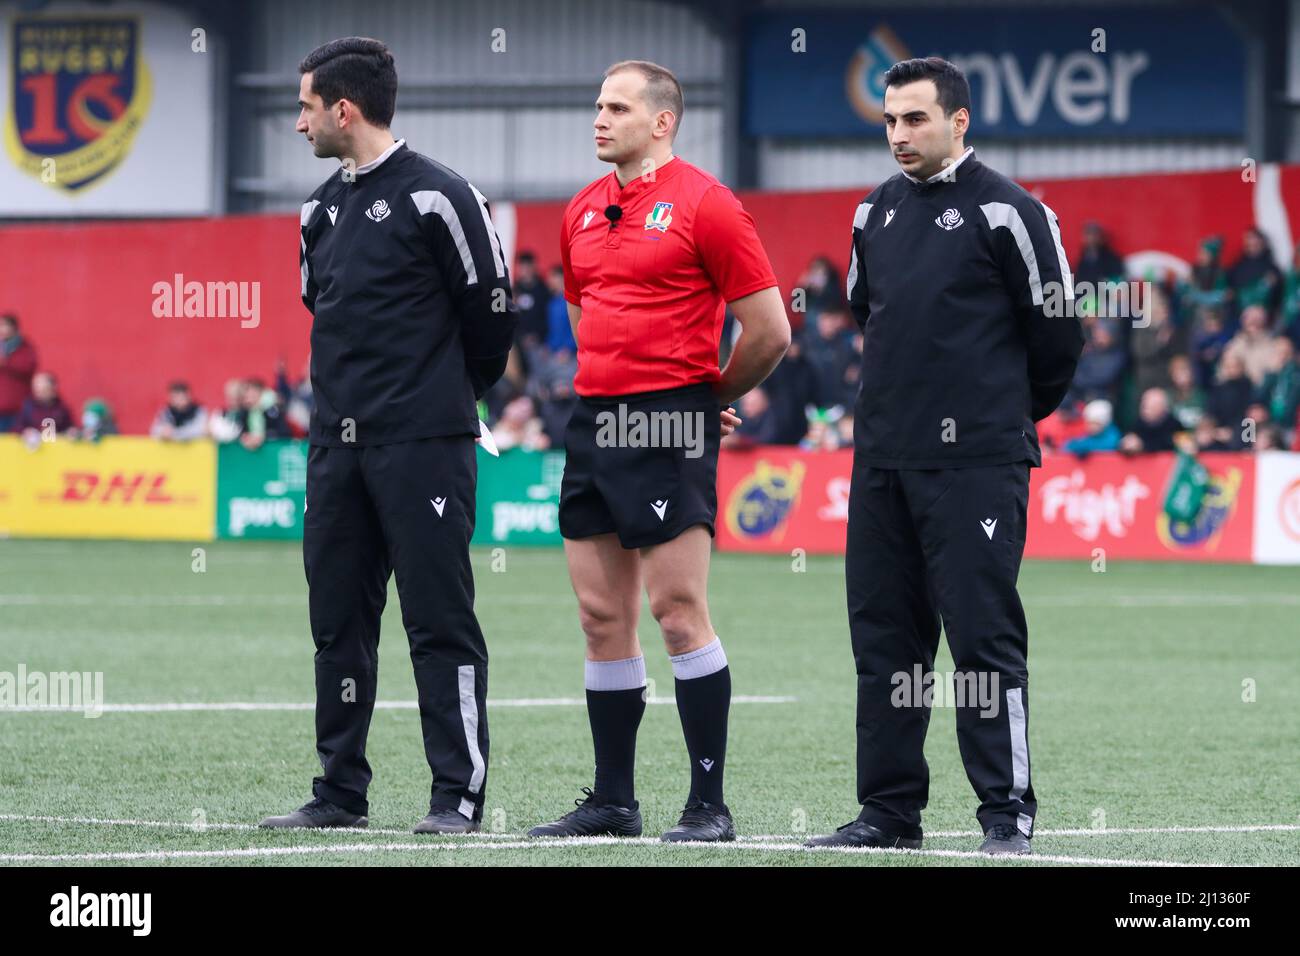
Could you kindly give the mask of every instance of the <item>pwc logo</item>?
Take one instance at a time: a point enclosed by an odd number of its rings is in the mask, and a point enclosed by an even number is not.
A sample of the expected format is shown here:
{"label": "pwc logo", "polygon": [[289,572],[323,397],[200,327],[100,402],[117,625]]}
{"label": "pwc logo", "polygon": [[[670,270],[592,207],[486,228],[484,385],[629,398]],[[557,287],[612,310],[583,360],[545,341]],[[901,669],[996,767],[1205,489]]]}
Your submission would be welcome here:
{"label": "pwc logo", "polygon": [[178,504],[193,501],[193,496],[176,495],[168,487],[168,473],[156,471],[131,471],[116,470],[107,472],[87,471],[66,471],[61,473],[62,487],[56,492],[48,492],[38,495],[39,499],[104,504],[137,504],[153,506]]}

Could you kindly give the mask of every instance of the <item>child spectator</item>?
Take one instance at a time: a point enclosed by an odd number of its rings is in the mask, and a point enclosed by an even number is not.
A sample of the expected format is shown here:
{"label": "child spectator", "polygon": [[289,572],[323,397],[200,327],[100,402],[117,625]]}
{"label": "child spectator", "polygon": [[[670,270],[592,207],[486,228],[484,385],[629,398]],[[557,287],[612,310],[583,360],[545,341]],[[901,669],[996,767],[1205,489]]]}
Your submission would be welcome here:
{"label": "child spectator", "polygon": [[47,426],[53,428],[53,437],[76,437],[77,432],[72,414],[60,395],[56,377],[50,372],[40,372],[32,377],[32,394],[23,403],[18,416],[15,430],[21,432],[28,444],[33,446],[44,438]]}
{"label": "child spectator", "polygon": [[827,408],[818,408],[811,406],[807,409],[807,432],[798,444],[801,449],[808,451],[834,451],[840,447],[839,435],[835,428],[835,423],[843,415],[843,409],[838,406]]}
{"label": "child spectator", "polygon": [[167,402],[154,419],[149,433],[154,439],[183,441],[205,437],[208,433],[207,415],[201,406],[194,402],[190,387],[185,381],[176,381],[169,384]]}
{"label": "child spectator", "polygon": [[117,435],[119,431],[113,413],[105,400],[98,397],[87,399],[83,406],[81,421],[80,436],[83,440],[96,441],[103,437]]}
{"label": "child spectator", "polygon": [[1096,399],[1087,403],[1082,411],[1087,433],[1065,442],[1064,451],[1083,457],[1092,452],[1117,450],[1121,437],[1119,430],[1113,423],[1113,409],[1111,403],[1103,399]]}

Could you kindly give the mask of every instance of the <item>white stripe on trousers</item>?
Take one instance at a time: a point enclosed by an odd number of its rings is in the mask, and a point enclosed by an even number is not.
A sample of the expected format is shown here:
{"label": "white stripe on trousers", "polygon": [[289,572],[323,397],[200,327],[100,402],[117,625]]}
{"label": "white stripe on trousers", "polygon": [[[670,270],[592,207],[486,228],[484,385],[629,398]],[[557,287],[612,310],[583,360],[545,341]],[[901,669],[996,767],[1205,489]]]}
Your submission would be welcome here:
{"label": "white stripe on trousers", "polygon": [[1026,723],[1023,694],[1023,688],[1011,688],[1006,691],[1006,697],[1011,748],[1012,784],[1009,794],[1010,801],[1020,801],[1029,785],[1029,770]]}
{"label": "white stripe on trousers", "polygon": [[[469,754],[473,769],[468,790],[476,795],[481,789],[485,774],[485,764],[477,741],[479,721],[478,707],[475,691],[475,667],[471,665],[462,665],[457,668],[460,709]],[[469,801],[462,800],[461,813],[465,814],[464,807]]]}

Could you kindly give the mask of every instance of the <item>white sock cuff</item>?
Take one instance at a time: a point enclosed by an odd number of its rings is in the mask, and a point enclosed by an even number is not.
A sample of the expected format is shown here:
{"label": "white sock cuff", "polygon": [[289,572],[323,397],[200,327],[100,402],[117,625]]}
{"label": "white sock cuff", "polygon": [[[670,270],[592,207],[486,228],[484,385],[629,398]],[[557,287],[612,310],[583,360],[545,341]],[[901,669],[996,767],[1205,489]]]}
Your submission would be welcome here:
{"label": "white sock cuff", "polygon": [[683,655],[669,657],[675,677],[680,680],[688,680],[708,676],[721,670],[729,665],[719,638],[715,635],[714,640],[704,647]]}
{"label": "white sock cuff", "polygon": [[595,691],[613,691],[639,689],[646,686],[646,673],[643,655],[634,658],[612,661],[593,661],[589,660],[585,662],[585,689]]}

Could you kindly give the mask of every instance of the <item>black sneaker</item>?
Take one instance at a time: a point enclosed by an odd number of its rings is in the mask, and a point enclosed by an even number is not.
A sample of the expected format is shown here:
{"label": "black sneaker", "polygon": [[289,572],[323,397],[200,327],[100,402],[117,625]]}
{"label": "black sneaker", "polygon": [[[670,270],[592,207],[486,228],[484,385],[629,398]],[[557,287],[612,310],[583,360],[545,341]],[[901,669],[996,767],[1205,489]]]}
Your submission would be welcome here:
{"label": "black sneaker", "polygon": [[1031,855],[1030,840],[1017,827],[1007,824],[999,824],[991,827],[986,831],[985,838],[979,849],[983,853],[990,855]]}
{"label": "black sneaker", "polygon": [[638,803],[634,801],[629,808],[599,801],[591,789],[585,787],[581,790],[587,796],[583,801],[575,800],[576,808],[555,821],[537,826],[528,831],[527,837],[619,836],[636,837],[642,834],[642,821]]}
{"label": "black sneaker", "polygon": [[369,826],[367,816],[352,813],[321,798],[317,797],[295,811],[287,815],[267,817],[260,822],[259,828],[325,828],[348,827],[364,828]]}
{"label": "black sneaker", "polygon": [[923,835],[920,827],[906,833],[891,833],[877,826],[859,820],[855,820],[838,828],[835,833],[811,838],[804,845],[811,848],[822,847],[865,847],[921,849]]}
{"label": "black sneaker", "polygon": [[464,834],[480,832],[481,827],[479,821],[464,816],[454,808],[444,807],[432,809],[414,828],[413,832],[417,834]]}
{"label": "black sneaker", "polygon": [[683,811],[678,824],[662,834],[661,838],[662,842],[730,842],[735,840],[736,835],[729,809],[724,804],[713,804],[698,801],[688,804]]}

